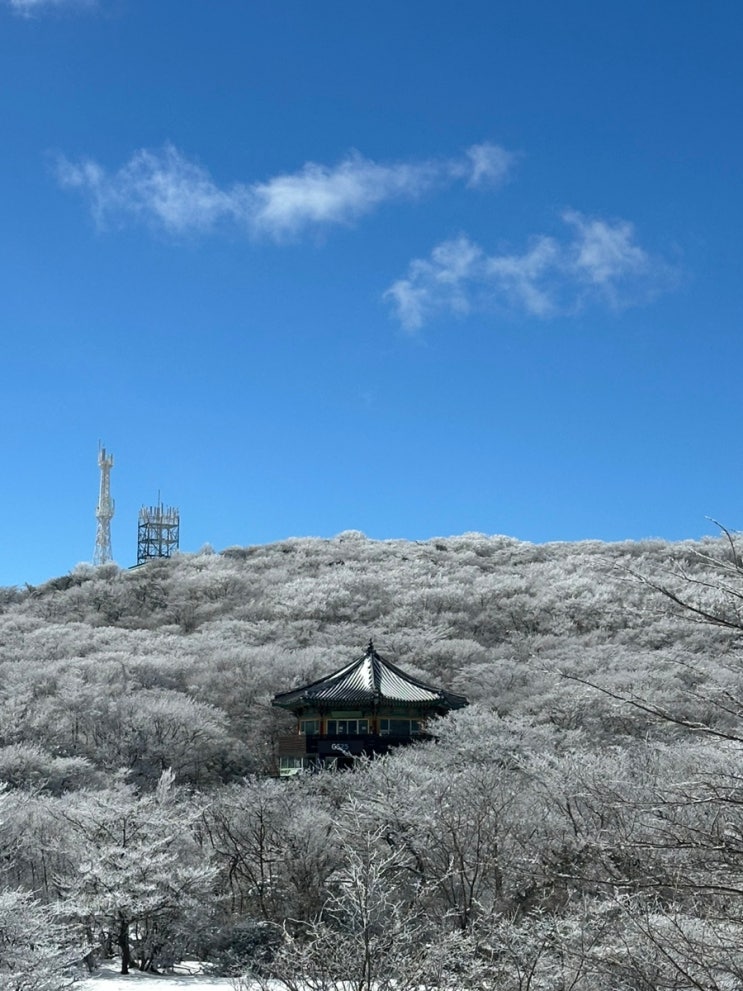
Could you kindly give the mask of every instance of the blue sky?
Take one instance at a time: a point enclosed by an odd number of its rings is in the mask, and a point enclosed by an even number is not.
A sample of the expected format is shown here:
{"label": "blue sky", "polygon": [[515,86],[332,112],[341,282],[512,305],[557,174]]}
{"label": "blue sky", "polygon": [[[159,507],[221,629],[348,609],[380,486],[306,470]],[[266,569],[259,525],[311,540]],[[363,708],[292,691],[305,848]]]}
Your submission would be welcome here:
{"label": "blue sky", "polygon": [[740,444],[743,282],[741,278],[743,9],[739,3],[542,0],[376,3],[246,0],[0,0],[0,315],[3,349],[0,584],[38,583],[93,557],[99,438],[113,455],[113,555],[122,566],[135,562],[137,510],[161,497],[181,509],[181,549],[218,548],[358,529],[375,538],[424,538],[475,530],[535,541],[698,536],[715,530],[707,516],[743,528]]}

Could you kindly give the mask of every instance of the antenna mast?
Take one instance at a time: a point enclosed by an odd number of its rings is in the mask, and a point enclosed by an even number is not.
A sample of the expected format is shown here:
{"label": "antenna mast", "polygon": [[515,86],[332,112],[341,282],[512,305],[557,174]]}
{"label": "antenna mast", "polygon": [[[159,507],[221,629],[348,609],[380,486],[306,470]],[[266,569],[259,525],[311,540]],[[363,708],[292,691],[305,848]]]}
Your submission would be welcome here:
{"label": "antenna mast", "polygon": [[139,514],[137,562],[138,566],[153,558],[168,558],[179,549],[179,532],[180,518],[179,511],[176,507],[164,506],[158,493],[158,506],[142,507]]}
{"label": "antenna mast", "polygon": [[114,462],[113,455],[107,457],[105,448],[99,444],[98,464],[100,469],[100,484],[98,504],[96,510],[97,527],[94,560],[94,565],[102,565],[112,561],[110,522],[114,515],[114,502],[111,498],[110,491],[110,472]]}

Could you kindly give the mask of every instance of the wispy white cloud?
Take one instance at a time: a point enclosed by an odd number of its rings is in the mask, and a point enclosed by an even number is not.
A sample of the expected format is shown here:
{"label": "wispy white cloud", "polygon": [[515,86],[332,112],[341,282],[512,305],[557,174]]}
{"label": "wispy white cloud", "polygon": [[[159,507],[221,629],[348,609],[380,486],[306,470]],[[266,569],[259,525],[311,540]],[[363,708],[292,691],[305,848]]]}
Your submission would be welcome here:
{"label": "wispy white cloud", "polygon": [[348,225],[386,201],[417,198],[459,180],[470,186],[494,185],[505,181],[516,157],[495,144],[474,145],[458,158],[382,164],[354,153],[332,167],[309,162],[296,172],[277,175],[265,181],[219,186],[204,167],[187,159],[171,144],[158,151],[140,150],[118,171],[110,173],[93,160],[73,162],[61,157],[57,163],[57,175],[62,187],[78,189],[88,197],[95,217],[100,224],[137,218],[175,234],[201,232],[227,220],[253,233],[278,240],[334,225]]}
{"label": "wispy white cloud", "polygon": [[446,176],[445,169],[434,163],[380,165],[355,153],[333,168],[308,162],[299,172],[277,176],[264,183],[255,184],[251,189],[254,206],[252,220],[257,229],[273,236],[297,234],[304,228],[349,223],[372,210],[382,202],[397,198],[415,198],[421,196]]}
{"label": "wispy white cloud", "polygon": [[570,247],[569,264],[577,277],[605,294],[609,300],[613,300],[617,292],[626,281],[659,270],[659,264],[651,258],[645,250],[636,243],[633,225],[625,220],[612,223],[596,218],[588,218],[571,209],[563,214],[563,220],[572,227],[575,233],[574,239]]}
{"label": "wispy white cloud", "polygon": [[467,149],[466,156],[469,167],[469,173],[467,177],[467,184],[472,187],[499,185],[507,178],[512,169],[517,157],[514,153],[508,151],[500,146],[489,143],[475,144]]}
{"label": "wispy white cloud", "polygon": [[562,218],[572,235],[562,241],[546,235],[534,236],[523,253],[489,255],[464,235],[436,246],[428,259],[413,259],[405,277],[392,284],[385,294],[405,329],[415,331],[439,312],[461,313],[494,307],[513,309],[538,317],[549,317],[579,309],[591,301],[599,301],[616,308],[633,305],[668,287],[673,277],[673,269],[661,259],[652,256],[636,242],[634,226],[626,221],[612,221],[589,217],[572,210],[564,213]]}
{"label": "wispy white cloud", "polygon": [[93,8],[97,5],[97,0],[6,0],[7,4],[18,14],[25,17],[32,17],[50,10]]}
{"label": "wispy white cloud", "polygon": [[223,219],[243,221],[249,214],[251,197],[247,187],[237,185],[223,190],[218,187],[204,168],[186,159],[173,146],[166,146],[162,151],[155,153],[145,150],[139,151],[117,172],[110,174],[92,159],[74,163],[62,157],[56,162],[56,175],[62,187],[82,190],[89,198],[92,211],[97,222],[103,225],[110,220],[116,222],[130,216],[158,226],[173,234],[183,234],[208,230]]}

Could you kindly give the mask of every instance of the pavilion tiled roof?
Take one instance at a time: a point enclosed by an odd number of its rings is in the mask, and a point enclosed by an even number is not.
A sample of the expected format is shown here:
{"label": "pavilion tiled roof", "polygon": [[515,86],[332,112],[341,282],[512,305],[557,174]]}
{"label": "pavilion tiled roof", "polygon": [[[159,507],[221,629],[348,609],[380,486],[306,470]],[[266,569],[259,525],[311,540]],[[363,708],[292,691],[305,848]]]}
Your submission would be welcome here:
{"label": "pavilion tiled roof", "polygon": [[363,707],[375,705],[411,705],[441,711],[461,708],[467,705],[467,698],[426,684],[412,677],[379,655],[370,641],[365,654],[334,673],[310,684],[275,696],[272,705],[292,710],[313,707]]}

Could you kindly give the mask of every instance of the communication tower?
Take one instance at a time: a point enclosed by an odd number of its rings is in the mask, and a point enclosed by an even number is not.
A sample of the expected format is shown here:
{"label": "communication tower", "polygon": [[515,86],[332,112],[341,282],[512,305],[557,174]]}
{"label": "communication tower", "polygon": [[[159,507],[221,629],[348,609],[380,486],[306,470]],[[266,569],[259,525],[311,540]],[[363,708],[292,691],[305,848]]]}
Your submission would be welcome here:
{"label": "communication tower", "polygon": [[139,565],[153,558],[169,558],[179,548],[179,530],[180,520],[178,508],[172,507],[165,507],[158,498],[158,505],[154,507],[142,507],[139,514],[138,533],[137,564]]}
{"label": "communication tower", "polygon": [[105,448],[99,445],[98,462],[100,470],[100,480],[99,497],[96,511],[97,527],[94,560],[94,565],[102,565],[112,561],[110,522],[114,515],[115,506],[110,494],[110,472],[114,462],[113,456],[107,456]]}

